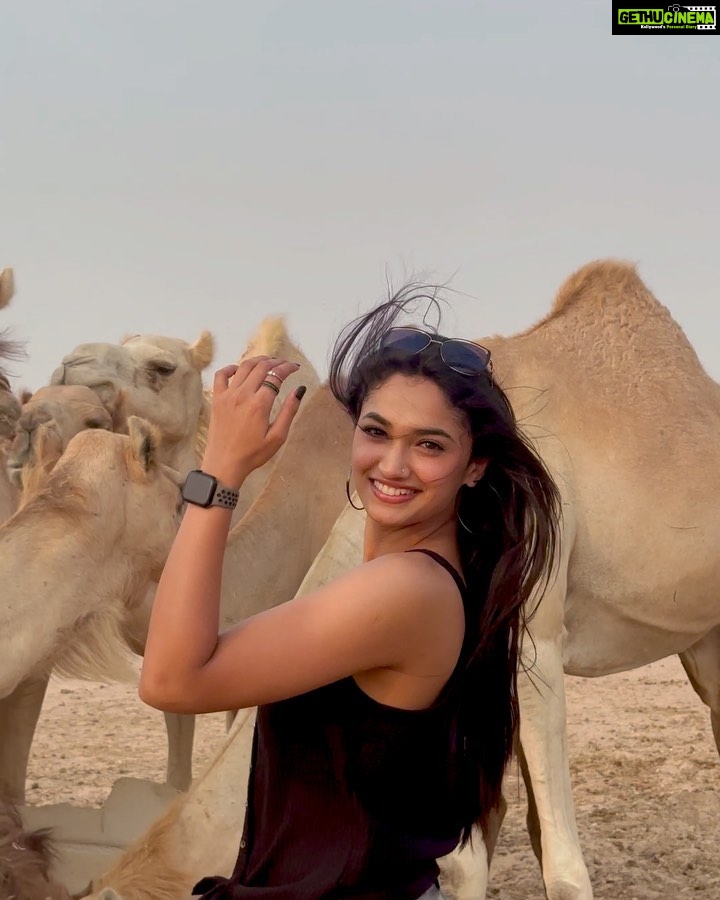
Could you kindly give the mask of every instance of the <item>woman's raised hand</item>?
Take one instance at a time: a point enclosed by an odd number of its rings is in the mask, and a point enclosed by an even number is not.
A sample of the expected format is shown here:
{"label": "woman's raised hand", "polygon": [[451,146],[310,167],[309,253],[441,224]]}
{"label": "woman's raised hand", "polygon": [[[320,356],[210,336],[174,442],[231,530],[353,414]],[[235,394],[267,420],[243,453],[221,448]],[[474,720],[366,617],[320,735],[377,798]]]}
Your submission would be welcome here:
{"label": "woman's raised hand", "polygon": [[299,364],[265,356],[258,356],[243,361],[239,366],[229,365],[217,371],[214,378],[212,408],[206,448],[202,464],[202,470],[214,476],[223,484],[237,489],[251,471],[261,466],[273,456],[285,441],[304,392],[301,388],[287,396],[274,420],[269,421],[273,403],[285,379],[297,371]]}

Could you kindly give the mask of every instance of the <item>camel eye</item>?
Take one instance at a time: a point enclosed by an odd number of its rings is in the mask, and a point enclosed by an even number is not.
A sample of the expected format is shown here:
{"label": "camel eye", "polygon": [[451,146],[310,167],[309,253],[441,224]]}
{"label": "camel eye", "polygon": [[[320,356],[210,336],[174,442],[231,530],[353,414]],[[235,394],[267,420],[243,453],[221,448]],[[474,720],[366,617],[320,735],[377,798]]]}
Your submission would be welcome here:
{"label": "camel eye", "polygon": [[167,376],[173,374],[176,370],[177,366],[171,363],[163,361],[152,361],[148,364],[148,368],[153,372],[160,375]]}
{"label": "camel eye", "polygon": [[104,423],[94,419],[86,420],[85,427],[87,429],[92,429],[105,428]]}

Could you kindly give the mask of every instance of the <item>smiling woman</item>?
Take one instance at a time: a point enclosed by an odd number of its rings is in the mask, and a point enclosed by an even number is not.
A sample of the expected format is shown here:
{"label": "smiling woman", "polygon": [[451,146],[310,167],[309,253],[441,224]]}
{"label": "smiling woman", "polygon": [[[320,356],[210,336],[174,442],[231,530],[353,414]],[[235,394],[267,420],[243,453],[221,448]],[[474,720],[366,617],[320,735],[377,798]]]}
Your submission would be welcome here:
{"label": "smiling woman", "polygon": [[[329,385],[356,425],[351,457],[351,472],[367,514],[364,560],[359,567],[317,590],[242,621],[229,631],[219,635],[220,574],[231,513],[212,497],[198,506],[186,490],[190,503],[157,592],[143,666],[140,694],[151,705],[178,712],[202,712],[258,706],[248,809],[237,862],[231,878],[204,878],[194,891],[209,898],[406,900],[439,895],[437,860],[468,839],[474,825],[486,830],[490,813],[499,804],[501,783],[517,724],[516,675],[522,605],[547,577],[554,552],[558,517],[558,492],[539,459],[520,436],[508,400],[493,382],[489,352],[478,345],[393,323],[422,302],[436,304],[433,292],[413,284],[350,325],[335,343]],[[249,472],[264,463],[285,442],[303,392],[289,395],[274,421],[269,420],[274,394],[266,379],[281,382],[298,368],[293,363],[258,356],[217,372],[203,473],[216,492],[238,489]]]}

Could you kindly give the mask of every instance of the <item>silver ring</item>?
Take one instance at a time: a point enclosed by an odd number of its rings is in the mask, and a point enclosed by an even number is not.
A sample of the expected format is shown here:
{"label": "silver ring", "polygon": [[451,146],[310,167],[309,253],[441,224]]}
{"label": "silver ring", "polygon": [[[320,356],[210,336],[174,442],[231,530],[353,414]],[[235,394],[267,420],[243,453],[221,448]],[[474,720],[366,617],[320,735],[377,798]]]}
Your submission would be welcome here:
{"label": "silver ring", "polygon": [[260,386],[265,386],[269,388],[277,395],[279,395],[279,388],[274,384],[270,382],[266,381],[262,381]]}
{"label": "silver ring", "polygon": [[277,378],[280,383],[284,382],[283,381],[282,377],[277,373],[273,370],[272,370],[268,372],[266,377],[270,377],[271,376]]}

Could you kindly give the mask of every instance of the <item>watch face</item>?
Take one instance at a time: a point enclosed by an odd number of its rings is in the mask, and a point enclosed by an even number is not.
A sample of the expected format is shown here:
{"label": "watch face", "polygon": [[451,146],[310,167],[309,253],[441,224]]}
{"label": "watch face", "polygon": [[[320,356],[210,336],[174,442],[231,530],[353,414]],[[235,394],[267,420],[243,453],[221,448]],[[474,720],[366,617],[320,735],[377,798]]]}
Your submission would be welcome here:
{"label": "watch face", "polygon": [[212,476],[199,471],[193,470],[188,475],[184,484],[182,492],[182,496],[185,501],[204,507],[210,506],[217,486],[217,480]]}

